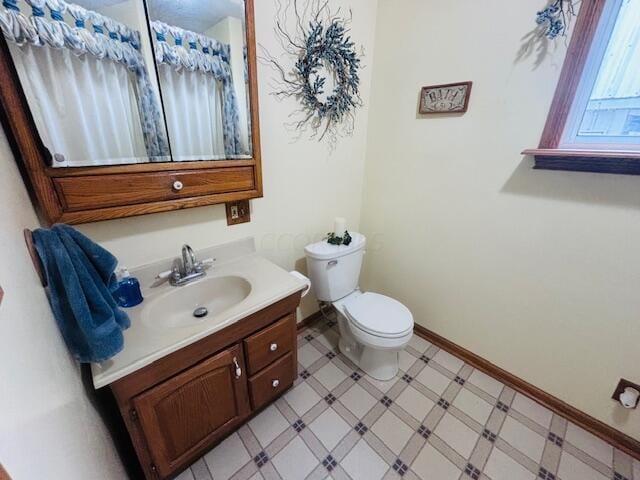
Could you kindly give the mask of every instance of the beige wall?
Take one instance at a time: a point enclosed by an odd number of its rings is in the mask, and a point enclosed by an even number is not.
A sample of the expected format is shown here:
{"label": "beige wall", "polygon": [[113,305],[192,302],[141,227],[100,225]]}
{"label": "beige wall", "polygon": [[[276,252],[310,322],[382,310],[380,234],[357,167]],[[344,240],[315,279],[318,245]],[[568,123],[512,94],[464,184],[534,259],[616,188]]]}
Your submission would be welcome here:
{"label": "beige wall", "polygon": [[[273,260],[284,268],[304,270],[304,245],[318,239],[333,228],[333,218],[343,216],[350,220],[350,227],[357,227],[361,208],[361,196],[366,148],[367,108],[359,109],[354,136],[341,139],[332,155],[325,144],[303,139],[293,143],[294,134],[283,125],[292,120],[287,116],[298,107],[294,100],[278,101],[271,95],[272,71],[260,63],[259,74],[261,133],[263,161],[264,198],[251,201],[252,221],[248,224],[228,228],[223,205],[99,223],[82,226],[81,230],[111,250],[128,267],[179,254],[182,243],[187,242],[197,249],[249,236],[255,236],[260,253]],[[371,66],[377,5],[369,0],[337,0],[331,2],[334,7],[353,8],[354,18],[352,36],[363,44],[367,55],[366,63]],[[273,32],[276,11],[274,2],[260,1],[255,3],[257,42],[275,56],[282,52]],[[362,95],[367,105],[372,68],[366,68],[362,73]],[[317,310],[316,302],[309,295],[305,300],[301,315],[306,316]]]}
{"label": "beige wall", "polygon": [[[405,0],[401,9],[395,0],[380,0],[379,5],[362,222],[363,233],[378,236],[377,247],[368,251],[365,286],[398,297],[413,310],[416,321],[603,421],[640,440],[640,411],[626,412],[609,398],[620,376],[639,381],[640,302],[640,190],[636,177],[531,170],[531,160],[518,154],[522,149],[536,146],[544,124],[566,48],[561,38],[541,67],[534,70],[532,59],[516,64],[515,57],[522,37],[534,26],[535,2]],[[418,91],[422,85],[474,80],[469,112],[463,116],[417,118]]]}
{"label": "beige wall", "polygon": [[56,326],[43,289],[39,283],[24,245],[22,229],[37,227],[37,220],[2,129],[0,129],[0,255],[0,284],[6,292],[0,308],[0,461],[15,480],[46,479],[123,479],[125,475],[101,420],[86,397],[76,362],[70,357]]}

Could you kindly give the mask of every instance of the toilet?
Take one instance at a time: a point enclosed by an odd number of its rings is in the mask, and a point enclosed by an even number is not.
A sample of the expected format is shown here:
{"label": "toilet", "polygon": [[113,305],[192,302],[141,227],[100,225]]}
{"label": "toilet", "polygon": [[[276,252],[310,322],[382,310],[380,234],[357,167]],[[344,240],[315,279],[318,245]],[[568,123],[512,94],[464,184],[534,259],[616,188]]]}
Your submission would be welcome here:
{"label": "toilet", "polygon": [[342,245],[338,246],[329,244],[326,240],[309,245],[305,249],[308,271],[312,286],[318,300],[332,303],[338,314],[338,325],[340,334],[339,347],[340,351],[370,376],[379,380],[389,380],[397,374],[399,367],[399,353],[408,343],[412,337],[414,324],[413,316],[407,307],[395,299],[372,292],[363,292],[358,288],[358,284],[363,258],[365,253],[366,237],[357,233],[351,233],[352,241],[348,246]]}

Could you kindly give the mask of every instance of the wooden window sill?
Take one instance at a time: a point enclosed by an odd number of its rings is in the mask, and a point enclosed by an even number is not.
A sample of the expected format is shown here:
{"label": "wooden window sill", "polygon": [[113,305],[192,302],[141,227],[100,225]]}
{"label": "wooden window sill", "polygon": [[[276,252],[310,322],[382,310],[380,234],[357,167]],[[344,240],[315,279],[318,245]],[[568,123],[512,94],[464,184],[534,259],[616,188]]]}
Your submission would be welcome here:
{"label": "wooden window sill", "polygon": [[597,150],[542,149],[526,149],[521,154],[533,156],[535,160],[534,169],[570,171],[604,173],[634,175],[640,175],[640,151],[636,150],[631,151]]}

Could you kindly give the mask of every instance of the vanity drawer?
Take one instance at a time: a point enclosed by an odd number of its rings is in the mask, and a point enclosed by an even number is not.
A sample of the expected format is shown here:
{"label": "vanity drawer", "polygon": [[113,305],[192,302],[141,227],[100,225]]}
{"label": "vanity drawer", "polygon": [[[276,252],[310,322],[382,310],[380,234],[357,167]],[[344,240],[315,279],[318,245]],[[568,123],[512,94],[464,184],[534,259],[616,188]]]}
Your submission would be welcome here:
{"label": "vanity drawer", "polygon": [[292,385],[295,379],[295,372],[294,357],[291,352],[258,374],[249,379],[249,385],[252,408],[256,410],[268,403],[287,389]]}
{"label": "vanity drawer", "polygon": [[254,374],[274,361],[284,355],[292,351],[295,337],[295,316],[291,314],[273,324],[248,338],[244,340],[247,363],[247,367],[250,375]]}
{"label": "vanity drawer", "polygon": [[84,210],[193,197],[253,189],[255,185],[253,167],[232,167],[230,168],[177,171],[168,174],[164,172],[139,174],[124,174],[71,177],[62,177],[53,179],[58,194],[68,210]]}

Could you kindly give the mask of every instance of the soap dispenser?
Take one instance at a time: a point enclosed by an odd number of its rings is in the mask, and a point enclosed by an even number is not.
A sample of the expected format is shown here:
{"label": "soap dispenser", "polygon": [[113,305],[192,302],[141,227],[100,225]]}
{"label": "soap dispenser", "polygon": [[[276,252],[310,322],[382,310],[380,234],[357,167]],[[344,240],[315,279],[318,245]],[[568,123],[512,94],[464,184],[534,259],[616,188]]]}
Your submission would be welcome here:
{"label": "soap dispenser", "polygon": [[144,300],[141,291],[139,282],[136,277],[132,277],[126,267],[123,267],[118,270],[117,274],[119,279],[118,288],[114,293],[114,297],[120,307],[130,308],[140,304]]}

